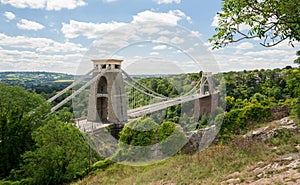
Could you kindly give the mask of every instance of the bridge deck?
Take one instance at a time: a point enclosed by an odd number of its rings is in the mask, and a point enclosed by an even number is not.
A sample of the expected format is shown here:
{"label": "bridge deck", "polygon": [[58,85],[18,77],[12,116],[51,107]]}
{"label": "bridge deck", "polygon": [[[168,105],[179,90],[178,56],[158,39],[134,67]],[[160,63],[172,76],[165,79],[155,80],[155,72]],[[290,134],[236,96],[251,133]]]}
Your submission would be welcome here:
{"label": "bridge deck", "polygon": [[[128,110],[128,118],[131,119],[137,118],[157,111],[165,109],[172,106],[184,103],[190,101],[210,96],[212,94],[199,95],[201,94],[192,94],[194,95],[184,96],[180,97],[171,99],[165,101],[144,106],[134,109]],[[109,126],[112,124],[103,123],[99,123],[87,121],[87,120],[88,119],[84,118],[83,119],[79,119],[75,120],[76,126],[83,132],[90,132],[95,131]]]}
{"label": "bridge deck", "polygon": [[194,95],[184,96],[167,100],[162,102],[156,103],[149,105],[141,107],[134,109],[129,110],[128,113],[128,118],[135,118],[143,116],[157,111],[162,110],[168,107],[174,106],[175,105],[184,103],[190,101],[210,96],[210,94],[201,95],[199,94],[192,94]]}
{"label": "bridge deck", "polygon": [[92,122],[88,121],[85,117],[85,119],[79,119],[75,120],[76,126],[80,131],[85,132],[90,132],[98,130],[102,128],[104,128],[109,126],[112,124],[100,123]]}

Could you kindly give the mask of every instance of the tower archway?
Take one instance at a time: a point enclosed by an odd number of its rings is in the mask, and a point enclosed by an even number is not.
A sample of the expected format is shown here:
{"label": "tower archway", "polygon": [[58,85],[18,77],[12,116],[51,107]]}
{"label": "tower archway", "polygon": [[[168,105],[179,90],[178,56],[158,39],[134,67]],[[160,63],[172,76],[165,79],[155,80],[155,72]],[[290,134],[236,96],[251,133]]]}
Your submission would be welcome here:
{"label": "tower archway", "polygon": [[107,79],[103,76],[99,79],[98,83],[97,88],[98,86],[97,90],[97,93],[102,94],[107,94]]}
{"label": "tower archway", "polygon": [[126,101],[122,100],[126,99],[125,92],[125,86],[123,80],[122,74],[121,65],[122,60],[112,59],[100,59],[98,60],[92,60],[94,66],[93,79],[98,75],[100,76],[95,83],[91,86],[89,98],[89,103],[87,120],[93,122],[106,123],[110,123],[119,125],[123,125],[128,121],[127,114],[127,108]]}
{"label": "tower archway", "polygon": [[107,88],[107,79],[103,76],[99,79],[97,87],[97,94],[98,94],[101,96],[97,97],[97,101],[96,106],[98,117],[99,115],[99,120],[102,122],[107,122],[108,118],[108,105]]}

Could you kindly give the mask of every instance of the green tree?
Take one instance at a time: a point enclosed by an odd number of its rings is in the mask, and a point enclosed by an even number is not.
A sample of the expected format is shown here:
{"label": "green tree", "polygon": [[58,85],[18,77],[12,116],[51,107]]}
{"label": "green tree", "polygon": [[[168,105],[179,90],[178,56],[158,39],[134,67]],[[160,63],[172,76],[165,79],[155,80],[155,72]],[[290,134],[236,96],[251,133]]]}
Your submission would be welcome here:
{"label": "green tree", "polygon": [[32,93],[26,92],[23,88],[19,87],[11,87],[1,84],[0,85],[0,157],[0,179],[7,176],[12,170],[17,168],[21,160],[21,156],[25,151],[33,149],[34,142],[31,135],[33,131],[42,125],[42,121],[45,117],[50,111],[50,107],[45,100],[39,95]]}
{"label": "green tree", "polygon": [[300,78],[300,68],[294,68],[296,69],[292,69],[287,72],[288,73],[287,82],[287,87],[288,91],[293,98],[299,98],[300,96],[300,82],[299,84]]}
{"label": "green tree", "polygon": [[287,86],[288,91],[294,99],[294,101],[292,105],[292,114],[295,115],[299,122],[300,118],[300,82],[299,84],[300,78],[300,69],[298,68],[296,68],[288,71]]}
{"label": "green tree", "polygon": [[149,118],[139,118],[131,121],[124,127],[120,133],[119,145],[119,149],[116,153],[113,160],[119,161],[123,161],[134,162],[141,161],[149,159],[150,156],[152,152],[151,150],[151,146],[155,143],[155,135],[158,125],[153,119]]}
{"label": "green tree", "polygon": [[136,146],[146,146],[154,144],[154,136],[155,130],[158,125],[154,121],[153,119],[149,118],[139,118],[141,119],[136,119],[128,123],[121,132],[120,135],[120,141],[129,145]]}
{"label": "green tree", "polygon": [[235,98],[231,96],[227,96],[225,97],[226,105],[226,110],[229,111],[233,108],[235,102]]}
{"label": "green tree", "polygon": [[165,122],[163,122],[157,130],[157,135],[158,141],[159,141],[161,146],[161,150],[164,154],[169,156],[172,155],[176,154],[186,143],[186,138],[183,132],[177,127],[175,123],[167,121]]}
{"label": "green tree", "polygon": [[33,134],[33,138],[36,143],[36,150],[32,151],[28,151],[22,156],[24,161],[19,172],[25,178],[27,183],[32,184],[60,184],[68,182],[84,173],[88,165],[88,146],[78,129],[74,125],[60,121],[56,116],[52,116],[46,124],[38,129]]}
{"label": "green tree", "polygon": [[210,40],[214,47],[215,48],[223,47],[230,43],[237,42],[246,39],[250,39],[257,38],[261,39],[261,45],[268,47],[274,46],[285,40],[289,40],[289,42],[293,47],[293,42],[300,41],[300,0],[229,0],[223,0],[222,5],[222,11],[217,14],[218,18],[218,27],[216,28],[216,32]]}

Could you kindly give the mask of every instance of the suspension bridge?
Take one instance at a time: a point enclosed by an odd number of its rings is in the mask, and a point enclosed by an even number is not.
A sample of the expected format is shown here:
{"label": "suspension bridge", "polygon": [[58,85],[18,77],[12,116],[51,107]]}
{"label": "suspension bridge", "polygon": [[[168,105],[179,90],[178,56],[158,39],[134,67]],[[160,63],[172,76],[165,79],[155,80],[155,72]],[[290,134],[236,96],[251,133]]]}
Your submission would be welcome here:
{"label": "suspension bridge", "polygon": [[[81,131],[90,132],[108,126],[117,134],[129,120],[147,115],[180,104],[187,102],[194,101],[194,116],[196,120],[202,115],[207,114],[217,107],[218,103],[218,92],[214,87],[211,75],[213,74],[209,72],[203,72],[200,82],[199,80],[190,91],[178,97],[170,98],[154,91],[133,78],[123,70],[121,68],[122,60],[110,59],[103,60],[93,60],[93,69],[80,77],[67,87],[48,100],[48,102],[52,102],[73,88],[81,85],[81,87],[73,91],[73,93],[51,108],[51,112],[53,113],[65,104],[90,86],[87,117],[76,119],[76,125]],[[147,103],[137,108],[134,102],[137,95],[143,95],[143,99]],[[125,85],[131,88],[130,97],[126,97],[126,92]],[[85,81],[91,74],[93,76],[85,82]],[[127,105],[131,102],[131,106]]]}

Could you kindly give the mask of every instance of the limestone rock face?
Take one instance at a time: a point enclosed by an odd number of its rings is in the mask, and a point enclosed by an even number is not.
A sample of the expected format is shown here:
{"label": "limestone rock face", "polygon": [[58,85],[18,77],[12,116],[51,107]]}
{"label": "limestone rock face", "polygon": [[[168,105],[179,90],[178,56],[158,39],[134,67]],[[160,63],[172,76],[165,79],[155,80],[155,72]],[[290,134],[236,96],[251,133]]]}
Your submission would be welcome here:
{"label": "limestone rock face", "polygon": [[275,106],[271,107],[271,119],[274,120],[278,120],[282,118],[287,117],[289,114],[290,109],[287,105],[283,105],[281,106]]}
{"label": "limestone rock face", "polygon": [[243,138],[248,139],[260,141],[264,141],[272,137],[276,136],[277,132],[281,130],[287,130],[291,132],[298,132],[297,127],[297,125],[293,122],[295,121],[287,117],[284,117],[284,118],[272,122],[272,127],[270,126],[263,127],[256,130],[250,132],[244,135],[243,134]]}
{"label": "limestone rock face", "polygon": [[186,133],[186,137],[187,141],[186,145],[182,148],[181,153],[188,154],[195,153],[195,152],[203,149],[211,144],[215,138],[218,133],[218,130],[216,126],[214,125],[207,128],[202,129],[194,131],[188,132]]}

